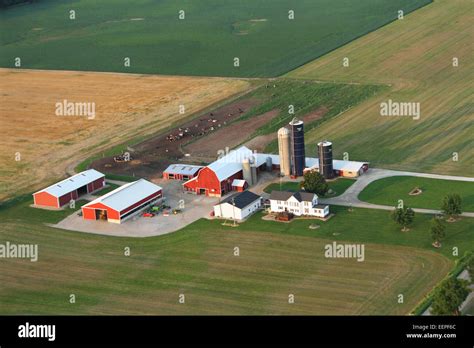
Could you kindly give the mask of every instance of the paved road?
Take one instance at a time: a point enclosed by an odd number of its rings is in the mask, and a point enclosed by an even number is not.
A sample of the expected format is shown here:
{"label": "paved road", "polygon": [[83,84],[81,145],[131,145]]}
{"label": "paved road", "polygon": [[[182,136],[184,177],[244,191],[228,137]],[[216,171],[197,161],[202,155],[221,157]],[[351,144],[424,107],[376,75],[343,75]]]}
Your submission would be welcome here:
{"label": "paved road", "polygon": [[[362,191],[366,187],[371,183],[379,179],[395,176],[409,176],[430,178],[437,179],[459,181],[474,182],[474,178],[467,177],[422,173],[389,170],[381,169],[369,169],[369,171],[360,177],[358,179],[354,184],[347,189],[345,193],[337,197],[325,199],[320,199],[321,203],[328,204],[356,207],[374,209],[393,210],[392,206],[374,204],[363,202],[358,199],[358,196]],[[414,208],[415,212],[431,214],[441,214],[440,210]],[[474,213],[469,212],[467,213],[463,213],[462,216],[470,217],[474,217]]]}

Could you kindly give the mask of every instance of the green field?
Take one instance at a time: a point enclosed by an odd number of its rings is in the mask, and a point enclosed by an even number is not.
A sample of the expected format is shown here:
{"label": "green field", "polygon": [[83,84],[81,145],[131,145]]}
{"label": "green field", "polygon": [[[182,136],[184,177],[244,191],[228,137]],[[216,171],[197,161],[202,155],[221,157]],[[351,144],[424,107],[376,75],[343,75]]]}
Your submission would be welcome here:
{"label": "green field", "polygon": [[[276,133],[279,128],[286,126],[293,117],[303,117],[320,108],[324,108],[328,109],[327,113],[321,119],[305,123],[306,132],[331,118],[336,116],[370,98],[388,89],[388,86],[373,84],[344,84],[327,82],[323,83],[312,81],[301,81],[289,79],[279,79],[270,82],[243,97],[258,99],[261,103],[244,114],[239,120],[245,120],[271,111],[276,109],[280,111],[279,115],[258,130],[251,136],[263,135],[272,133]],[[277,146],[276,141],[268,148],[273,151],[277,150]],[[289,113],[289,105],[294,105],[294,114]]]}
{"label": "green field", "polygon": [[[431,2],[431,0],[313,0],[273,0],[270,7],[267,0],[221,1],[217,0],[183,1],[165,0],[161,1],[141,0],[132,2],[123,0],[105,1],[83,0],[71,2],[41,0],[27,5],[16,6],[0,12],[0,67],[13,67],[15,57],[21,57],[23,68],[169,74],[223,76],[278,76],[384,25],[395,19],[400,9],[407,13]],[[131,67],[124,67],[124,57],[131,58]],[[295,20],[288,20],[289,9],[295,11]],[[178,20],[179,10],[185,10],[185,20]],[[77,11],[75,20],[69,19],[69,10]],[[240,67],[234,68],[234,57],[240,58]]]}
{"label": "green field", "polygon": [[[328,195],[328,197],[333,197],[338,196],[344,193],[356,180],[342,178],[338,178],[337,180],[327,182],[329,187],[335,194]],[[270,193],[275,190],[286,191],[290,191],[295,192],[300,191],[300,182],[292,182],[284,181],[280,183],[274,183],[267,186],[263,192]]]}
{"label": "green field", "polygon": [[[462,199],[462,207],[463,211],[474,211],[474,183],[470,182],[455,181],[413,177],[398,176],[377,180],[367,186],[359,195],[360,200],[372,203],[395,206],[401,198],[406,205],[415,208],[440,209],[444,198],[447,194],[456,193],[460,195]],[[423,192],[419,195],[415,196],[408,194],[416,187],[420,188]]]}
{"label": "green field", "polygon": [[[29,207],[29,197],[0,209],[0,242],[35,243],[39,244],[39,261],[35,263],[23,260],[5,259],[0,264],[0,301],[2,314],[288,314],[407,314],[453,267],[452,245],[460,248],[460,255],[472,249],[474,237],[472,219],[464,219],[448,225],[447,236],[440,251],[432,249],[428,229],[428,216],[418,214],[410,232],[402,233],[389,219],[388,212],[355,208],[352,213],[343,207],[331,206],[336,216],[326,223],[312,220],[296,220],[289,224],[261,220],[259,213],[237,228],[222,226],[220,221],[200,220],[180,231],[164,236],[140,239],[109,237],[57,230],[43,224],[57,222],[65,216],[65,212],[47,212]],[[366,260],[360,263],[347,259],[325,259],[323,255],[324,245],[333,241],[346,241],[364,243],[366,248]],[[399,305],[395,299],[399,293],[405,294],[405,304]],[[296,304],[289,305],[287,296],[291,293],[296,295]],[[186,295],[186,304],[178,304],[179,293]],[[131,247],[131,257],[123,256],[124,247]],[[308,228],[312,222],[322,226],[315,231]],[[240,257],[233,256],[234,246],[240,247]],[[70,294],[76,294],[76,304],[68,302]]]}
{"label": "green field", "polygon": [[[347,151],[351,158],[370,161],[372,167],[381,167],[402,170],[472,176],[474,165],[473,115],[474,111],[472,76],[474,65],[472,58],[472,0],[438,0],[433,3],[407,16],[402,20],[394,22],[292,72],[288,76],[300,79],[314,79],[329,81],[391,84],[392,88],[363,103],[307,134],[306,141],[313,144],[319,141],[322,135],[333,142],[336,158]],[[421,117],[418,121],[408,117],[380,117],[380,104],[390,99],[397,102],[420,102]],[[342,67],[344,57],[351,59],[349,67]],[[453,67],[453,57],[461,62],[458,67]]]}

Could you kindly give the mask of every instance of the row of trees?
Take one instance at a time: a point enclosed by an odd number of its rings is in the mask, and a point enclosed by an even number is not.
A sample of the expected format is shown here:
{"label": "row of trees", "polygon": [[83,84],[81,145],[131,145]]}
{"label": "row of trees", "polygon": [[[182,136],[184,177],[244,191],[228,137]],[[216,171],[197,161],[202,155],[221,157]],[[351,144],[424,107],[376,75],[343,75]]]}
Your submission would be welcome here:
{"label": "row of trees", "polygon": [[[460,315],[460,307],[471,291],[468,286],[469,282],[465,280],[454,277],[450,277],[444,281],[436,291],[433,297],[433,301],[431,307],[431,313],[435,315]],[[462,213],[462,202],[461,197],[457,194],[449,194],[444,199],[442,205],[442,211],[450,222],[455,221],[458,216]],[[413,223],[415,216],[414,210],[408,207],[398,207],[390,214],[393,220],[402,227],[402,231],[409,231],[408,227]],[[441,216],[436,216],[431,220],[430,227],[430,231],[434,246],[438,248],[441,247],[441,241],[446,237],[446,225]],[[467,268],[472,283],[474,280],[474,254],[468,263]]]}
{"label": "row of trees", "polygon": [[[454,277],[450,277],[441,284],[434,294],[431,309],[431,313],[435,315],[461,315],[460,307],[471,291],[469,288],[469,281],[468,281]],[[467,263],[467,268],[471,284],[474,284],[474,255],[471,255]]]}
{"label": "row of trees", "polygon": [[[462,202],[461,197],[457,194],[449,194],[443,199],[442,210],[448,221],[455,221],[458,216],[463,212],[461,208]],[[402,231],[405,232],[409,230],[409,226],[413,223],[415,216],[414,210],[408,207],[405,206],[399,207],[392,211],[391,216],[394,221],[402,227]],[[430,226],[430,231],[433,242],[433,246],[437,247],[441,247],[441,242],[445,237],[446,226],[440,217],[435,216],[432,220]]]}

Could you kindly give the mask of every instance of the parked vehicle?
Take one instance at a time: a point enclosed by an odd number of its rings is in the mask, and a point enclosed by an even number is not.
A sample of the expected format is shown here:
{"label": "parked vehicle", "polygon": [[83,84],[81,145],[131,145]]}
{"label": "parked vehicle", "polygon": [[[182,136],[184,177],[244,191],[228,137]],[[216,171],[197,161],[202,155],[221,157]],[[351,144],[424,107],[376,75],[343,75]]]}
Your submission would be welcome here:
{"label": "parked vehicle", "polygon": [[155,214],[148,212],[146,212],[141,216],[146,217],[154,217],[155,215]]}

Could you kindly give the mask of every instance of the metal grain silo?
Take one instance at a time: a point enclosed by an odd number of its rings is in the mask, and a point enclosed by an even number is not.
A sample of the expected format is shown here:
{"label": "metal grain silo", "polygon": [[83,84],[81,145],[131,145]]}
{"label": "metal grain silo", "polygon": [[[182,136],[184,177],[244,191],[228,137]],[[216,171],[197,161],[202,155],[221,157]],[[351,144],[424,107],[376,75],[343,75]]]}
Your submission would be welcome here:
{"label": "metal grain silo", "polygon": [[304,122],[295,118],[289,123],[291,134],[291,154],[292,176],[302,176],[305,168],[305,153],[304,130]]}
{"label": "metal grain silo", "polygon": [[290,131],[284,127],[279,129],[278,134],[279,160],[280,158],[280,173],[285,176],[291,176],[291,172],[290,137]]}
{"label": "metal grain silo", "polygon": [[328,141],[325,141],[318,143],[319,170],[319,171],[326,179],[330,179],[334,177],[333,162],[332,143]]}
{"label": "metal grain silo", "polygon": [[267,157],[266,160],[266,170],[269,172],[271,172],[273,168],[273,162],[272,157]]}
{"label": "metal grain silo", "polygon": [[242,162],[243,170],[243,179],[247,182],[249,186],[253,185],[253,181],[251,163],[249,159],[250,158],[244,158]]}

